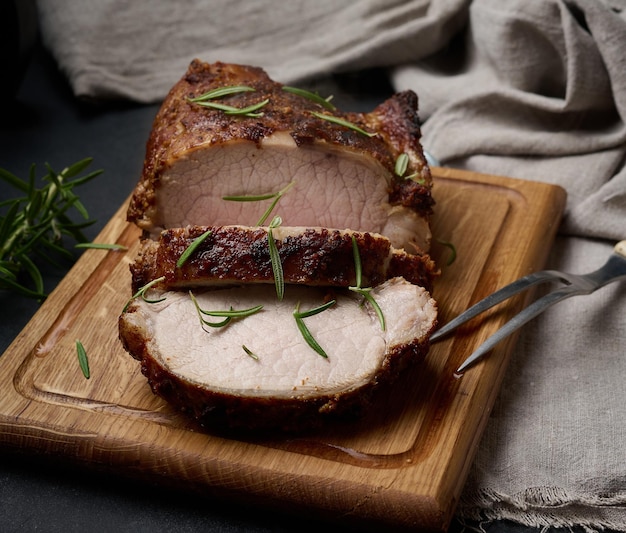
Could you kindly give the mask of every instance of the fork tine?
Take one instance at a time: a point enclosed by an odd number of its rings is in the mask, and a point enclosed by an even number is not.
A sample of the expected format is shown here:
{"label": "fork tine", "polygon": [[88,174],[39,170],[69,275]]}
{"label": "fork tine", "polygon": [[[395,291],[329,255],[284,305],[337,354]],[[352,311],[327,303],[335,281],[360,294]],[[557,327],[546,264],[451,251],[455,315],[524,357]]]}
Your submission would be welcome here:
{"label": "fork tine", "polygon": [[539,271],[523,277],[503,287],[475,304],[463,312],[444,326],[431,335],[430,342],[434,342],[447,335],[463,324],[492,307],[517,294],[539,283],[562,279],[562,274],[558,272],[549,271]]}
{"label": "fork tine", "polygon": [[461,373],[493,348],[497,344],[525,324],[540,314],[549,307],[563,300],[576,295],[588,292],[588,290],[575,287],[576,286],[570,285],[549,293],[534,302],[512,318],[477,348],[459,367],[456,372]]}

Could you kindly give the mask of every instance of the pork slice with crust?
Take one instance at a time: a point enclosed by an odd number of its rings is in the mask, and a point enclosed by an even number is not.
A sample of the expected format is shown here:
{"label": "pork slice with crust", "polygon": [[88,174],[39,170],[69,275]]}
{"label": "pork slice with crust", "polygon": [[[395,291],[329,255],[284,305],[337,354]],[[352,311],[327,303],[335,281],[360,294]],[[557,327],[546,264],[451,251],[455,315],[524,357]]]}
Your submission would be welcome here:
{"label": "pork slice with crust", "polygon": [[[192,287],[247,283],[275,283],[268,240],[268,227],[223,226],[189,226],[162,231],[158,241],[147,239],[142,242],[140,252],[131,267],[133,293],[154,280],[165,278],[155,286],[164,289],[182,289]],[[433,281],[439,273],[428,254],[410,254],[392,247],[389,239],[379,234],[322,228],[278,227],[271,231],[281,262],[285,283],[309,285],[346,287],[356,285],[356,278],[353,239],[359,251],[362,286],[374,286],[392,277],[400,276],[412,283],[423,286],[431,292]],[[200,243],[182,265],[177,264],[183,255],[196,240]]]}
{"label": "pork slice with crust", "polygon": [[[193,299],[184,291],[154,291],[149,294],[150,300],[163,300],[151,304],[139,298],[134,299],[120,318],[120,338],[130,354],[141,362],[141,369],[155,393],[208,427],[246,429],[275,429],[298,430],[318,425],[323,421],[366,405],[373,391],[391,382],[407,367],[421,360],[428,349],[428,338],[436,323],[436,304],[425,290],[400,278],[393,278],[374,288],[371,293],[382,311],[386,324],[384,329],[372,307],[351,291],[339,289],[331,294],[319,287],[288,286],[283,300],[277,299],[272,286],[258,284],[209,290],[194,295],[203,310],[230,309],[240,310],[263,304],[261,311],[241,319],[234,319],[223,327],[202,327]],[[295,308],[306,311],[327,301],[331,295],[337,301],[333,306],[304,320],[309,332],[325,353],[325,358],[310,346],[299,329],[293,314]]]}
{"label": "pork slice with crust", "polygon": [[[154,238],[164,229],[196,225],[256,225],[271,200],[255,202],[228,201],[225,197],[259,196],[289,189],[280,199],[278,210],[285,226],[324,227],[376,232],[388,237],[395,248],[428,251],[430,238],[429,219],[432,209],[431,176],[421,148],[416,95],[410,91],[398,93],[369,113],[347,113],[325,107],[306,97],[286,91],[283,85],[272,80],[260,68],[220,63],[209,64],[194,60],[185,75],[170,91],[155,119],[148,143],[142,176],[135,189],[127,216]],[[254,89],[210,100],[237,109],[265,102],[256,113],[239,115],[207,107],[191,100],[212,90],[232,86],[243,86]],[[408,163],[401,177],[395,172],[396,162],[403,153]],[[358,129],[331,121],[335,119],[346,121]]]}

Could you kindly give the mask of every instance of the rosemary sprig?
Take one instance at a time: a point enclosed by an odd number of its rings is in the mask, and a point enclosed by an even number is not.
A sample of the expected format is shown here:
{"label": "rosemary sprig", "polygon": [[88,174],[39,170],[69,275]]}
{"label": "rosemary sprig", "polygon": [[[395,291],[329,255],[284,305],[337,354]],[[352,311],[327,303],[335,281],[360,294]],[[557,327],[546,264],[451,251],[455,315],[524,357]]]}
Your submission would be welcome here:
{"label": "rosemary sprig", "polygon": [[282,219],[277,215],[271,222],[268,228],[268,244],[271,264],[273,272],[277,296],[279,300],[283,300],[285,288],[283,269],[279,254],[273,235],[273,229],[277,228],[282,223]]}
{"label": "rosemary sprig", "polygon": [[81,370],[85,378],[88,379],[90,378],[90,371],[88,357],[85,349],[81,341],[77,339],[75,343],[77,354],[78,359]]}
{"label": "rosemary sprig", "polygon": [[[42,179],[44,186],[37,187],[35,176],[35,165],[31,166],[28,179],[23,180],[5,169],[0,169],[0,179],[18,191],[17,197],[0,202],[0,228],[0,289],[9,289],[25,296],[42,300],[46,298],[42,276],[35,260],[39,259],[50,264],[57,265],[54,255],[73,260],[75,256],[64,246],[63,237],[68,236],[79,242],[88,242],[82,230],[93,223],[75,192],[75,188],[98,176],[103,171],[99,170],[80,176],[92,162],[92,158],[86,158],[58,172],[46,164],[47,173]],[[72,208],[86,221],[77,224],[70,219],[69,213]],[[27,282],[20,281],[20,277],[24,272],[27,276]]]}
{"label": "rosemary sprig", "polygon": [[258,195],[241,195],[225,196],[221,198],[227,201],[250,202],[265,201],[263,200],[274,199],[256,224],[258,226],[263,225],[281,198],[295,183],[295,181],[290,181],[284,188],[277,192]]}
{"label": "rosemary sprig", "polygon": [[305,312],[299,312],[300,301],[298,302],[293,313],[297,326],[304,339],[311,348],[324,358],[328,358],[328,356],[324,350],[319,344],[310,332],[303,320],[303,319],[321,313],[332,306],[336,303],[335,299]]}
{"label": "rosemary sprig", "polygon": [[79,243],[75,245],[75,248],[82,249],[98,249],[118,251],[125,251],[129,249],[126,246],[118,244],[112,243],[95,243],[91,242],[89,243]]}
{"label": "rosemary sprig", "polygon": [[[192,291],[190,289],[189,294],[197,312],[199,318],[202,325],[206,325],[215,328],[223,327],[230,323],[233,318],[243,318],[259,312],[263,307],[263,305],[258,305],[247,309],[239,310],[233,310],[232,305],[228,311],[220,310],[213,311],[203,310],[200,306]],[[225,317],[223,321],[217,322],[211,322],[203,318],[203,315],[217,317]]]}
{"label": "rosemary sprig", "polygon": [[369,137],[373,137],[378,134],[375,132],[368,132],[353,123],[339,117],[313,111],[310,111],[310,113],[318,118],[346,127],[356,132]]}
{"label": "rosemary sprig", "polygon": [[206,92],[199,96],[192,98],[188,98],[188,101],[195,103],[209,100],[240,93],[245,92],[253,92],[256,90],[254,88],[247,86],[243,86],[229,86],[219,87]]}
{"label": "rosemary sprig", "polygon": [[283,86],[282,90],[305,98],[313,102],[318,104],[327,109],[333,111],[337,109],[331,102],[333,97],[332,95],[326,98],[324,98],[317,93],[312,92],[307,90],[294,87],[290,86]]}
{"label": "rosemary sprig", "polygon": [[241,115],[249,117],[259,117],[263,116],[263,113],[255,113],[260,109],[269,103],[269,98],[262,101],[242,108],[233,107],[232,106],[211,101],[204,101],[196,102],[196,104],[202,106],[220,110],[229,115]]}
{"label": "rosemary sprig", "polygon": [[179,258],[176,263],[176,267],[180,268],[186,263],[189,258],[196,250],[208,237],[213,231],[209,229],[201,235],[193,240],[191,244],[186,248]]}
{"label": "rosemary sprig", "polygon": [[385,332],[386,326],[384,316],[380,307],[374,298],[371,294],[372,287],[365,288],[361,287],[362,281],[362,267],[360,255],[356,238],[352,236],[353,257],[354,257],[355,270],[356,286],[347,287],[352,291],[357,293],[364,297],[370,304],[375,311],[379,319],[381,325],[381,329]]}
{"label": "rosemary sprig", "polygon": [[162,276],[151,281],[138,289],[138,290],[128,301],[123,308],[122,313],[126,312],[131,302],[136,298],[140,297],[147,303],[153,304],[158,303],[165,300],[167,298],[163,297],[158,299],[149,299],[146,295],[147,291],[155,285],[165,280],[165,276]]}

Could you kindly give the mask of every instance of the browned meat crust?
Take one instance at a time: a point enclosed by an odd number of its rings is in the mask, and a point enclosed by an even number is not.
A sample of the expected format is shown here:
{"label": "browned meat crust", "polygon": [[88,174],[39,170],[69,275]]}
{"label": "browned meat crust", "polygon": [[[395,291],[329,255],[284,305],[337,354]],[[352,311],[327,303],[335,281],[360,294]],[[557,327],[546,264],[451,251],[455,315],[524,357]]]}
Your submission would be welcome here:
{"label": "browned meat crust", "polygon": [[[267,227],[254,227],[226,226],[218,227],[193,226],[162,231],[159,241],[143,240],[140,254],[131,267],[133,293],[157,278],[166,277],[157,287],[166,289],[230,283],[273,282],[274,278],[269,251]],[[376,234],[320,228],[278,228],[274,230],[276,246],[280,256],[285,282],[309,285],[352,286],[356,284],[352,240],[353,236],[358,245],[362,268],[362,286],[375,286],[389,278],[399,276],[430,291],[434,280],[439,273],[428,254],[408,254],[403,250],[394,249],[387,238]],[[176,266],[177,261],[194,240],[207,231],[211,232],[190,257],[180,268]]]}
{"label": "browned meat crust", "polygon": [[[282,84],[272,81],[262,69],[256,67],[219,63],[209,64],[194,59],[185,75],[170,91],[155,119],[147,147],[142,176],[132,197],[128,212],[128,220],[138,222],[155,208],[156,196],[160,176],[169,165],[184,154],[200,147],[208,147],[235,140],[246,140],[256,143],[275,132],[288,131],[299,146],[317,142],[325,142],[351,150],[367,153],[379,162],[394,176],[395,161],[402,152],[409,156],[409,164],[405,175],[417,175],[414,180],[394,177],[390,190],[390,203],[413,208],[420,216],[429,217],[434,203],[431,194],[431,176],[419,142],[421,134],[417,112],[417,96],[410,90],[393,96],[370,113],[345,113],[338,110],[330,112],[307,98],[284,91]],[[248,85],[256,90],[228,96],[223,102],[241,108],[269,98],[268,104],[263,107],[263,117],[229,116],[221,111],[201,107],[188,101],[214,88],[233,85]],[[312,115],[312,111],[330,114],[344,119],[377,135],[369,137],[344,126],[331,123]]]}

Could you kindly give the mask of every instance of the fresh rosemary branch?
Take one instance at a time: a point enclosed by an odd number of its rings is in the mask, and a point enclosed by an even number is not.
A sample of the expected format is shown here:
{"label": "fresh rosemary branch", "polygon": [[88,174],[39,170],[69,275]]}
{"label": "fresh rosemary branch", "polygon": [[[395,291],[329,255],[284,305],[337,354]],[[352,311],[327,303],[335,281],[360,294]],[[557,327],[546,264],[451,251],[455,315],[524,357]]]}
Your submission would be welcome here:
{"label": "fresh rosemary branch", "polygon": [[329,101],[334,97],[332,95],[326,98],[324,98],[317,93],[312,92],[307,90],[289,86],[283,86],[282,90],[305,98],[315,103],[316,103],[329,110],[333,111],[337,108]]}
{"label": "fresh rosemary branch", "polygon": [[[81,231],[93,223],[74,189],[99,175],[102,171],[100,170],[81,175],[92,162],[91,158],[80,160],[58,173],[46,164],[47,173],[42,179],[44,186],[38,187],[35,175],[35,165],[31,165],[28,180],[23,180],[4,169],[0,169],[0,179],[18,191],[18,197],[0,202],[0,227],[0,289],[12,290],[22,295],[42,300],[46,298],[42,274],[37,265],[38,259],[56,266],[53,254],[73,260],[73,255],[63,244],[63,237],[68,236],[81,243],[89,241]],[[76,223],[71,220],[69,213],[72,208],[83,218],[84,222]],[[25,273],[28,279],[25,283],[19,278]]]}
{"label": "fresh rosemary branch", "polygon": [[130,298],[123,308],[122,313],[126,312],[131,302],[136,298],[140,297],[147,303],[153,304],[154,303],[158,303],[165,300],[167,298],[163,297],[158,299],[150,299],[146,297],[147,291],[155,285],[165,280],[165,276],[162,276],[151,281],[145,285],[139,288],[137,292]]}
{"label": "fresh rosemary branch", "polygon": [[88,379],[90,378],[90,371],[88,357],[85,349],[81,341],[77,339],[75,342],[77,354],[78,359],[81,370],[85,378]]}
{"label": "fresh rosemary branch", "polygon": [[263,214],[256,224],[258,226],[263,225],[276,206],[281,197],[295,184],[295,181],[290,181],[284,188],[277,192],[258,195],[241,195],[225,196],[221,198],[227,201],[250,202],[265,201],[263,200],[273,199],[270,205]]}
{"label": "fresh rosemary branch", "polygon": [[361,287],[362,281],[362,267],[360,255],[356,238],[352,235],[352,244],[355,268],[356,286],[350,286],[348,289],[363,296],[368,301],[375,311],[378,317],[383,331],[386,329],[385,318],[379,305],[371,294],[372,287],[364,288]]}
{"label": "fresh rosemary branch", "polygon": [[332,306],[336,303],[335,299],[305,312],[299,312],[300,301],[298,302],[293,313],[297,326],[304,339],[311,348],[324,358],[328,358],[328,356],[324,350],[319,344],[310,332],[303,320],[303,319],[321,313]]}
{"label": "fresh rosemary branch", "polygon": [[184,251],[179,258],[176,263],[176,267],[181,268],[186,262],[189,258],[196,250],[208,237],[212,232],[212,230],[207,230],[201,235],[192,241],[192,242]]}
{"label": "fresh rosemary branch", "polygon": [[[231,306],[229,311],[209,311],[201,309],[200,305],[190,289],[189,294],[196,309],[199,318],[202,325],[206,325],[211,327],[218,328],[226,326],[234,318],[243,318],[259,312],[263,307],[263,305],[258,305],[247,309],[239,310],[234,310]],[[211,322],[203,318],[203,315],[217,317],[225,317],[223,321],[217,322]]]}
{"label": "fresh rosemary branch", "polygon": [[282,219],[277,215],[271,222],[268,228],[268,244],[271,264],[273,272],[277,296],[279,300],[283,300],[285,288],[283,269],[279,254],[273,235],[273,229],[277,228],[282,223]]}
{"label": "fresh rosemary branch", "polygon": [[378,134],[374,132],[369,132],[350,122],[337,116],[320,113],[314,111],[310,111],[310,113],[318,118],[346,127],[352,130],[368,137],[373,137]]}

